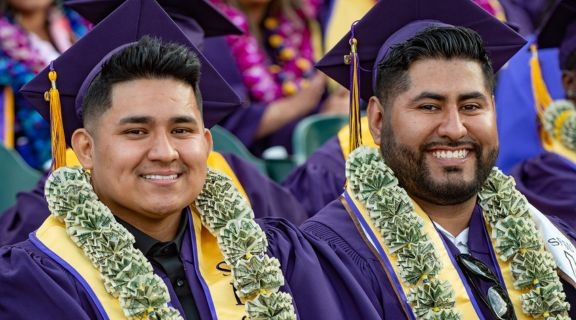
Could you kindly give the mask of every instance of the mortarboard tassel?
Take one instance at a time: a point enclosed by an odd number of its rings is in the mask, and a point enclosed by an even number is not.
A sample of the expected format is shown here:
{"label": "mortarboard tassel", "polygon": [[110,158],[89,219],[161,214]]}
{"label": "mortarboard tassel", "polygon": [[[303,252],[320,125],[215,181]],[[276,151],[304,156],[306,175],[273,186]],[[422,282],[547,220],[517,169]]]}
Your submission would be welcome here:
{"label": "mortarboard tassel", "polygon": [[[535,44],[531,44],[530,47],[531,52],[530,65],[530,70],[532,87],[535,104],[537,115],[539,119],[543,119],[543,115],[546,108],[553,102],[543,78],[539,61],[538,56],[537,47]],[[542,126],[540,126],[540,135],[543,143],[546,145],[550,143],[549,138]]]}
{"label": "mortarboard tassel", "polygon": [[51,87],[48,92],[45,93],[45,100],[49,101],[50,107],[50,117],[52,158],[53,156],[52,171],[66,165],[66,145],[63,126],[61,105],[59,92],[56,85],[57,74],[53,67],[53,63],[51,63],[48,77],[51,83]]}
{"label": "mortarboard tassel", "polygon": [[349,137],[349,152],[351,152],[362,144],[361,126],[360,103],[359,93],[360,91],[360,84],[359,71],[360,67],[359,62],[359,57],[357,51],[357,40],[354,35],[354,29],[356,22],[353,22],[351,30],[351,37],[349,41],[351,49],[350,54],[344,57],[344,63],[350,65],[350,101],[349,124],[349,128],[350,132]]}

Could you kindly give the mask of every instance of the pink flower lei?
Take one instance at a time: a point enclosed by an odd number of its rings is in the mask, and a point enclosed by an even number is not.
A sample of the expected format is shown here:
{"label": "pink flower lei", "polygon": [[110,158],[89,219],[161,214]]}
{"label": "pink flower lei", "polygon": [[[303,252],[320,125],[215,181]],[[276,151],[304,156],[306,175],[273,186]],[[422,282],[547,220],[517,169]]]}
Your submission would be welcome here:
{"label": "pink flower lei", "polygon": [[263,35],[266,42],[266,46],[270,48],[273,56],[269,56],[262,48],[255,37],[250,33],[248,21],[245,15],[239,10],[225,3],[221,0],[213,0],[214,4],[239,28],[244,31],[244,35],[236,35],[226,36],[227,43],[230,47],[242,76],[243,82],[248,89],[251,97],[254,101],[265,102],[270,102],[282,97],[291,95],[296,93],[300,87],[305,86],[308,78],[313,74],[313,59],[314,55],[310,30],[306,26],[306,16],[302,10],[298,10],[297,14],[303,21],[302,27],[296,26],[286,15],[270,16],[264,19],[264,31]]}
{"label": "pink flower lei", "polygon": [[5,52],[11,58],[22,62],[30,68],[33,72],[38,73],[47,64],[40,56],[38,51],[33,48],[30,42],[29,37],[26,31],[16,24],[10,22],[7,17],[0,17],[0,46]]}

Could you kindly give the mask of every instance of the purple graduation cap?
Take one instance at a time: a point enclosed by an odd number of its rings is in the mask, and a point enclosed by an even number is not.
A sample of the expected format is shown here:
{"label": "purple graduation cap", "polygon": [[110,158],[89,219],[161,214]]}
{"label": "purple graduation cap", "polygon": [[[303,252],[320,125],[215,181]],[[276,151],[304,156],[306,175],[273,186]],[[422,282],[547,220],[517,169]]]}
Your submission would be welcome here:
{"label": "purple graduation cap", "polygon": [[427,0],[379,0],[365,16],[353,25],[353,29],[349,32],[316,64],[317,68],[344,86],[350,89],[350,66],[344,62],[344,57],[350,54],[351,50],[350,43],[352,36],[357,40],[357,54],[359,63],[358,76],[359,96],[366,101],[373,95],[373,75],[375,66],[385,57],[388,51],[393,45],[401,43],[428,27],[435,26],[460,26],[467,27],[478,32],[484,41],[484,45],[491,59],[495,71],[502,67],[526,42],[520,35],[476,4],[469,0],[444,0],[440,2]]}
{"label": "purple graduation cap", "polygon": [[[195,46],[200,47],[204,37],[222,36],[232,34],[240,34],[243,32],[238,28],[222,13],[213,5],[206,0],[157,0],[158,3],[190,39]],[[122,4],[126,0],[70,0],[64,2],[64,5],[71,8],[76,11],[93,24],[97,24]]]}
{"label": "purple graduation cap", "polygon": [[559,62],[561,70],[568,70],[576,67],[576,0],[561,0],[556,5],[554,9],[550,11],[537,33],[537,42],[539,48],[559,48]]}
{"label": "purple graduation cap", "polygon": [[51,67],[57,72],[56,86],[60,95],[62,119],[66,143],[70,144],[70,137],[74,130],[83,126],[82,119],[81,101],[77,101],[77,96],[84,96],[86,88],[82,88],[83,82],[95,68],[99,67],[107,55],[119,47],[136,41],[146,35],[157,37],[166,41],[178,43],[186,46],[196,53],[202,64],[200,85],[203,101],[203,116],[206,128],[211,127],[241,105],[241,100],[233,90],[189,39],[155,0],[127,0],[97,25],[88,33],[60,56],[21,89],[23,94],[46,120],[50,121],[50,110],[49,103],[45,99],[45,93],[52,87],[48,76]]}

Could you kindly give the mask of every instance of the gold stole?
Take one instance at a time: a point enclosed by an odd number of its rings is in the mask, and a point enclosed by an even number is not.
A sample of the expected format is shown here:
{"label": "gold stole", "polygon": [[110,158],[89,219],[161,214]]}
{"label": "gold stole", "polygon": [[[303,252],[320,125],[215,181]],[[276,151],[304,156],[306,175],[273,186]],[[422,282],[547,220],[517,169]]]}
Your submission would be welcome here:
{"label": "gold stole", "polygon": [[230,266],[224,263],[224,259],[217,242],[217,240],[201,223],[200,217],[195,208],[191,207],[193,220],[195,252],[199,270],[203,281],[208,289],[205,293],[212,310],[215,310],[218,319],[242,319],[245,313],[245,306],[236,295],[234,290],[232,276],[230,270]]}
{"label": "gold stole", "polygon": [[547,139],[542,139],[543,145],[543,146],[547,151],[556,153],[570,160],[574,163],[576,163],[576,151],[572,150],[568,148],[561,142],[552,137],[550,137],[546,132]]}
{"label": "gold stole", "polygon": [[227,162],[223,155],[215,151],[211,151],[208,158],[207,163],[209,167],[218,171],[224,174],[231,179],[234,185],[249,204],[250,204],[250,200],[240,182],[236,176],[234,172]]}
{"label": "gold stole", "polygon": [[[339,140],[344,159],[347,159],[351,151],[349,143],[350,130],[348,125],[347,125],[340,129],[337,135]],[[367,116],[362,116],[361,119],[361,132],[363,139],[363,146],[373,147],[377,148],[378,146],[373,140],[369,129],[368,120]]]}
{"label": "gold stole", "polygon": [[[479,319],[468,295],[464,284],[450,258],[450,254],[444,245],[441,237],[435,228],[433,223],[423,210],[413,200],[412,202],[415,212],[421,217],[424,224],[423,228],[423,232],[428,235],[435,248],[442,266],[437,278],[451,284],[455,294],[455,308],[463,317],[463,319]],[[348,186],[347,190],[354,204],[357,208],[378,242],[383,249],[392,267],[397,278],[400,280],[401,278],[397,265],[397,259],[395,255],[391,255],[389,250],[380,234],[379,229],[375,227],[365,208],[354,196],[353,193]],[[520,296],[524,292],[514,289],[512,275],[510,270],[509,263],[504,263],[499,259],[495,259],[497,260],[509,295],[514,305],[515,312],[518,319],[531,319],[522,312]],[[413,286],[403,281],[399,281],[405,296]],[[489,235],[492,230],[487,225]],[[495,246],[493,240],[491,245]],[[482,302],[478,300],[478,305]]]}
{"label": "gold stole", "polygon": [[91,290],[97,298],[101,306],[109,319],[126,319],[119,301],[107,292],[104,286],[100,273],[92,264],[90,260],[86,257],[81,249],[71,240],[66,231],[64,223],[51,215],[44,222],[36,232],[36,237],[44,246],[70,266],[82,278],[77,280],[84,280],[88,285],[88,287],[84,286],[87,290]]}
{"label": "gold stole", "polygon": [[[203,227],[198,213],[193,210],[192,217],[193,222],[195,249],[197,255],[194,259],[198,261],[198,267],[203,281],[207,286],[209,292],[205,292],[212,309],[216,311],[217,319],[242,319],[245,313],[245,307],[235,294],[232,284],[232,278],[229,267],[223,263],[223,258],[216,239],[207,229]],[[100,273],[92,264],[79,247],[71,240],[66,231],[65,225],[53,216],[49,216],[37,231],[36,236],[43,245],[67,264],[79,275],[77,279],[88,284],[86,289],[93,292],[98,301],[93,301],[100,303],[109,319],[126,319],[119,301],[107,292],[103,284]]]}

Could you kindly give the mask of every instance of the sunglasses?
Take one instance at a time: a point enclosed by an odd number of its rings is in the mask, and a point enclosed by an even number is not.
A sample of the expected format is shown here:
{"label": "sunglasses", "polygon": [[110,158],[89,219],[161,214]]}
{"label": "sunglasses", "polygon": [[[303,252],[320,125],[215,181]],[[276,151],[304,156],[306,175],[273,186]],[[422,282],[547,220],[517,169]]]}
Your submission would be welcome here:
{"label": "sunglasses", "polygon": [[[496,319],[509,320],[515,320],[516,318],[513,305],[507,292],[503,287],[498,278],[486,264],[479,260],[468,254],[460,254],[456,256],[456,260],[471,286],[480,296],[485,305],[487,305]],[[485,294],[477,285],[475,279],[478,279],[478,277],[492,284]]]}

